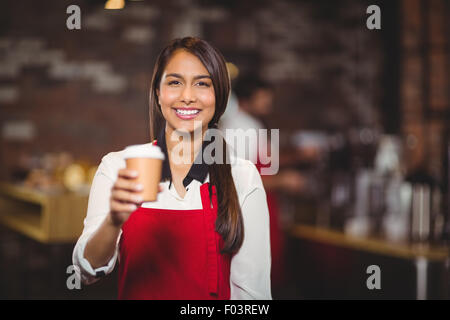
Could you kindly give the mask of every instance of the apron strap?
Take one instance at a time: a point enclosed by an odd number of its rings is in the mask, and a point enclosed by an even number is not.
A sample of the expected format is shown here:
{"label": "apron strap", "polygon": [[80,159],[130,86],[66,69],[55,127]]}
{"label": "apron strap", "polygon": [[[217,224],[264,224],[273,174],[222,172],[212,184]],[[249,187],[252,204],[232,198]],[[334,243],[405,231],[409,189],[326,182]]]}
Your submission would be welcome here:
{"label": "apron strap", "polygon": [[203,207],[205,225],[207,241],[207,267],[208,287],[210,294],[218,295],[218,271],[219,273],[218,262],[219,259],[218,254],[218,244],[216,240],[215,222],[217,215],[217,199],[215,186],[212,186],[212,202],[213,206],[212,208],[209,196],[209,183],[204,183],[206,184],[201,185],[200,189]]}

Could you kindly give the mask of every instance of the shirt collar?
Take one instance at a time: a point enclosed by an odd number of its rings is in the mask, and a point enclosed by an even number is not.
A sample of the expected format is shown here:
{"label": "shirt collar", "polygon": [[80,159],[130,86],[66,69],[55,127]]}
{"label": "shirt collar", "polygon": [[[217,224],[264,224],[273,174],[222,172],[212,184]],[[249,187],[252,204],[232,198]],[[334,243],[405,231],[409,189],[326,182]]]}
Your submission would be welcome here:
{"label": "shirt collar", "polygon": [[[188,173],[183,180],[184,187],[187,187],[194,179],[202,183],[204,182],[209,171],[209,165],[200,160],[203,154],[205,149],[212,141],[210,140],[204,139],[202,143],[202,149],[197,156]],[[165,131],[165,125],[159,133],[157,137],[157,144],[161,149],[164,154],[165,158],[163,162],[162,173],[161,181],[165,181],[169,180],[170,182],[169,189],[172,182],[172,178],[171,173],[167,148],[166,142]]]}

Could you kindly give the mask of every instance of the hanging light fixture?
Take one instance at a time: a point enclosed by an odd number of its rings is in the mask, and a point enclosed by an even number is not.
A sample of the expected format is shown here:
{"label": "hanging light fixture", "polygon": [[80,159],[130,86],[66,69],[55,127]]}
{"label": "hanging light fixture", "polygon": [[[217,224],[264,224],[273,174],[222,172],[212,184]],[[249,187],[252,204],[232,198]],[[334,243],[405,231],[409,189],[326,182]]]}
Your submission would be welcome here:
{"label": "hanging light fixture", "polygon": [[105,4],[104,8],[107,9],[113,10],[116,9],[123,9],[125,5],[125,1],[123,0],[108,0]]}

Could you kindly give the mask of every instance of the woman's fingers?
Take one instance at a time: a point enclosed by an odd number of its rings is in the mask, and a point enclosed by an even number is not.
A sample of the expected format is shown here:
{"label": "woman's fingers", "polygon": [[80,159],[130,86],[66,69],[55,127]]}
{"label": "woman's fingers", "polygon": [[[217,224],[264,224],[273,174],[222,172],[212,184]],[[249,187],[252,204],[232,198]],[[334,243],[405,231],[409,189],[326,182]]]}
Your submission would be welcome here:
{"label": "woman's fingers", "polygon": [[137,178],[138,174],[136,171],[127,169],[120,169],[118,173],[117,179],[111,191],[110,204],[110,212],[112,221],[115,225],[120,226],[126,221],[132,212],[136,210],[143,201],[142,197],[140,193],[143,189],[143,186],[136,183],[133,179]]}
{"label": "woman's fingers", "polygon": [[131,192],[139,192],[143,191],[143,186],[140,184],[126,179],[120,178],[118,178],[114,186],[114,189],[122,189],[127,190]]}
{"label": "woman's fingers", "polygon": [[[127,178],[131,173],[123,171],[121,173],[121,177],[118,178],[111,191],[110,204],[110,213],[112,221],[115,225],[120,226],[126,221],[132,212],[133,212],[144,202],[141,193],[143,189],[141,185],[141,188],[137,187],[137,184],[131,181]],[[158,188],[158,192],[163,192],[163,185],[159,183]]]}
{"label": "woman's fingers", "polygon": [[143,202],[143,199],[141,195],[136,193],[129,192],[125,190],[121,189],[113,189],[111,194],[113,199],[117,201],[129,202],[132,203],[139,204]]}
{"label": "woman's fingers", "polygon": [[[134,170],[126,169],[120,169],[119,171],[118,178],[115,184],[113,189],[123,189],[127,190],[131,192],[139,192],[143,191],[143,185],[139,183],[133,181],[132,179],[134,179],[138,176],[138,172]],[[158,188],[158,192],[162,192],[163,190],[163,185],[159,183]]]}
{"label": "woman's fingers", "polygon": [[130,179],[134,179],[138,177],[138,173],[136,170],[126,169],[128,168],[123,168],[118,171],[118,177],[120,178]]}
{"label": "woman's fingers", "polygon": [[[137,172],[133,170],[127,169],[119,169],[118,177],[111,191],[111,210],[117,212],[123,212],[130,213],[135,210],[136,210],[138,206],[144,202],[142,195],[143,188],[142,184],[137,183],[132,180],[137,177]],[[162,192],[163,188],[162,184],[158,184],[158,192]]]}

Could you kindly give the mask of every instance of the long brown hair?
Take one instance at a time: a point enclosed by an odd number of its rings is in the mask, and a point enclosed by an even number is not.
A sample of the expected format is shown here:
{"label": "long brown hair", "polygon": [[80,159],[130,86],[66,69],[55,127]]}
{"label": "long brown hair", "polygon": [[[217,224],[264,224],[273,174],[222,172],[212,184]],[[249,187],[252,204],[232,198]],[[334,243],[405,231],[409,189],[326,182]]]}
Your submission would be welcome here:
{"label": "long brown hair", "polygon": [[[163,127],[165,123],[158,101],[157,94],[163,72],[169,60],[175,51],[180,49],[185,50],[199,58],[211,76],[215,94],[215,113],[207,128],[217,128],[217,123],[225,111],[230,91],[230,81],[224,58],[220,52],[206,41],[192,37],[186,37],[181,39],[176,39],[170,42],[161,52],[157,58],[154,69],[151,85],[149,102],[150,106],[149,114],[150,116],[150,134],[151,140],[154,140],[157,134]],[[221,137],[223,144],[223,154],[225,157],[221,163],[214,163],[209,165],[210,187],[210,192],[212,184],[216,187],[218,202],[218,214],[215,225],[217,231],[222,237],[224,241],[224,245],[222,249],[222,253],[234,253],[238,251],[242,244],[244,236],[243,219],[234,182],[232,176],[230,162],[224,159],[229,159],[228,148],[225,140]]]}

